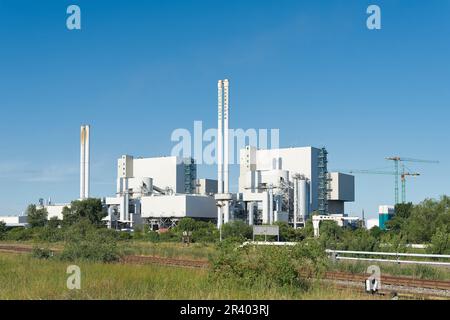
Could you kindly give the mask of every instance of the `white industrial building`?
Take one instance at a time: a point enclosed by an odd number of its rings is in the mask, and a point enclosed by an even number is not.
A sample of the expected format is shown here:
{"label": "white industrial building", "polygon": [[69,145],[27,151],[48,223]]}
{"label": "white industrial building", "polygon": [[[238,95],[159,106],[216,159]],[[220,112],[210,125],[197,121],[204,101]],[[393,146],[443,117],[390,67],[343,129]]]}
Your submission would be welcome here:
{"label": "white industrial building", "polygon": [[0,222],[4,222],[7,227],[24,227],[28,226],[27,217],[26,215],[21,215],[23,216],[0,216]]}
{"label": "white industrial building", "polygon": [[[327,171],[327,152],[325,148],[305,147],[270,149],[258,149],[250,145],[239,151],[240,166],[238,189],[232,192],[229,187],[229,121],[230,117],[229,80],[218,80],[218,124],[217,147],[217,180],[197,178],[197,166],[193,158],[183,158],[175,156],[141,158],[123,154],[117,161],[117,175],[116,192],[114,196],[102,198],[109,215],[104,219],[111,228],[130,228],[143,223],[151,225],[154,229],[174,226],[182,217],[189,217],[217,222],[218,227],[234,219],[244,220],[249,224],[271,224],[277,221],[285,221],[296,228],[303,226],[313,212],[318,212],[325,220],[328,215],[340,219],[346,217],[344,203],[350,201],[354,201],[354,177],[346,174]],[[80,200],[90,198],[90,127],[84,124],[81,128],[80,173]],[[56,217],[62,219],[62,209],[70,204],[48,204],[44,206],[48,212],[48,218]]]}
{"label": "white industrial building", "polygon": [[240,151],[240,166],[239,187],[240,199],[244,201],[248,224],[270,224],[277,221],[287,221],[295,227],[303,225],[313,211],[322,211],[332,214],[344,214],[344,202],[349,201],[354,201],[354,176],[338,173],[327,173],[326,168],[326,150],[312,147],[287,148],[281,149],[258,150],[254,147],[249,146]]}
{"label": "white industrial building", "polygon": [[215,219],[216,208],[214,198],[205,194],[195,194],[197,186],[196,165],[193,159],[173,156],[148,158],[136,158],[124,154],[117,162],[117,185],[116,196],[105,198],[105,203],[108,209],[108,215],[106,219],[110,227],[123,228],[131,228],[138,224],[147,223],[156,228],[173,226],[180,218],[187,217],[209,220]]}

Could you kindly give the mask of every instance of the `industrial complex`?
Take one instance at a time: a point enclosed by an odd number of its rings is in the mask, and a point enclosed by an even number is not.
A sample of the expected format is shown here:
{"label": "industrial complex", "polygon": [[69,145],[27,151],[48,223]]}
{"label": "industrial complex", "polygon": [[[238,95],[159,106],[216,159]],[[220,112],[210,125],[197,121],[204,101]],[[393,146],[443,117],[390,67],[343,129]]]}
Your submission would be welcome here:
{"label": "industrial complex", "polygon": [[[239,167],[238,190],[230,191],[229,166],[230,143],[229,124],[230,117],[229,94],[229,80],[218,80],[218,96],[217,177],[201,178],[197,177],[197,165],[195,159],[175,156],[142,158],[123,154],[117,161],[116,194],[102,197],[108,215],[104,219],[108,227],[116,229],[133,229],[136,225],[147,224],[154,230],[173,227],[183,216],[217,223],[218,229],[222,224],[235,220],[241,220],[251,225],[272,224],[278,221],[283,221],[296,228],[304,226],[307,219],[315,212],[315,227],[322,220],[335,220],[341,226],[358,221],[358,217],[347,217],[344,204],[355,200],[355,183],[353,175],[339,172],[327,172],[328,154],[326,149],[308,146],[300,147],[269,149],[262,149],[249,145],[239,151]],[[84,124],[81,128],[80,173],[80,200],[90,198],[90,126]],[[70,204],[55,204],[50,202],[39,204],[47,209],[49,218],[56,217],[62,220],[62,209]],[[10,223],[26,223],[22,216],[19,220]]]}

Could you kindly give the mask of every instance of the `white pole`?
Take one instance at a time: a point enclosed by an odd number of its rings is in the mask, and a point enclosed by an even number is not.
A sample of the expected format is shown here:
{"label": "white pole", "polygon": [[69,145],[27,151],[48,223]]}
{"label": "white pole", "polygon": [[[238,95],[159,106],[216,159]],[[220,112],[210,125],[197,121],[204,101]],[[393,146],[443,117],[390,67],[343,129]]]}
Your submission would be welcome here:
{"label": "white pole", "polygon": [[85,191],[85,145],[86,135],[85,126],[81,126],[80,135],[80,186],[80,199],[82,200],[84,199]]}
{"label": "white pole", "polygon": [[[223,84],[222,80],[218,80],[218,118],[217,141],[217,150],[216,155],[217,153],[218,177],[218,192],[219,194],[223,193],[223,167],[222,163],[223,153],[222,155],[223,147],[223,135],[222,137],[223,131],[222,125],[223,121],[223,110],[222,106],[223,100],[222,101],[223,91]],[[217,210],[218,214],[217,225],[220,231],[222,224],[222,209],[220,203]]]}
{"label": "white pole", "polygon": [[[229,82],[226,78],[223,82],[224,88],[224,193],[229,193]],[[226,200],[224,208],[224,223],[228,223],[230,219],[230,202]]]}
{"label": "white pole", "polygon": [[84,193],[84,197],[85,199],[89,198],[90,188],[90,127],[88,124],[85,128],[85,133],[86,131],[85,137],[86,141],[85,142],[85,179],[84,184],[85,182]]}
{"label": "white pole", "polygon": [[222,152],[223,152],[223,110],[222,106],[223,102],[222,98],[223,94],[223,84],[222,80],[218,80],[218,130],[217,137],[218,141],[217,146],[217,152],[218,174],[218,194],[223,193],[223,163],[222,165],[223,156]]}

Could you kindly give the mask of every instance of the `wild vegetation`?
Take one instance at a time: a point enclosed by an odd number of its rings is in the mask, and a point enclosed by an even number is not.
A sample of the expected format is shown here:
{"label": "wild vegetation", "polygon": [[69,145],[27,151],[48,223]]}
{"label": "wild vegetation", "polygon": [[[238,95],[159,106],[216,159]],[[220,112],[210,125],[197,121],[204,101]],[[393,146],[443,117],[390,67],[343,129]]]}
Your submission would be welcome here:
{"label": "wild vegetation", "polygon": [[[413,250],[404,244],[415,242],[427,244],[427,251],[435,253],[450,253],[449,227],[450,223],[449,198],[444,196],[439,200],[426,200],[418,205],[404,204],[396,206],[397,215],[387,223],[387,230],[356,228],[341,228],[331,221],[321,222],[319,239],[314,239],[311,220],[303,229],[294,229],[279,221],[281,241],[298,242],[294,247],[238,247],[242,242],[252,239],[252,229],[242,221],[235,221],[225,224],[220,232],[213,223],[184,218],[176,226],[164,232],[156,232],[144,227],[136,228],[132,233],[107,229],[101,220],[106,214],[99,199],[91,199],[73,202],[70,209],[64,208],[63,221],[47,220],[46,210],[29,205],[27,212],[31,217],[30,228],[8,228],[0,222],[0,239],[4,241],[30,243],[35,244],[31,255],[14,256],[2,253],[0,257],[0,284],[2,288],[12,286],[12,278],[22,277],[31,283],[30,294],[19,289],[14,296],[11,287],[0,293],[3,297],[28,298],[118,298],[116,292],[125,291],[123,298],[183,298],[214,299],[325,298],[331,291],[336,298],[335,289],[327,287],[324,294],[324,287],[316,281],[324,271],[337,270],[350,272],[365,273],[368,263],[332,263],[325,255],[324,248],[333,249],[374,251],[402,251]],[[189,259],[210,260],[210,270],[190,270],[167,267],[116,264],[121,256],[130,254]],[[61,272],[63,266],[73,262],[84,267],[88,281],[84,292],[67,292],[63,283],[51,276],[58,267],[57,279],[67,276]],[[410,275],[418,278],[437,279],[449,279],[448,270],[424,266],[405,266],[383,265],[383,272],[394,275]],[[180,242],[186,231],[191,235],[189,245]],[[28,267],[34,272],[26,273],[24,266]],[[42,277],[39,281],[34,278],[37,273]],[[20,267],[12,267],[20,262]]]}
{"label": "wild vegetation", "polygon": [[66,268],[70,263],[58,260],[35,259],[27,255],[0,253],[0,299],[148,299],[194,299],[198,300],[217,299],[265,299],[369,299],[374,297],[349,290],[338,290],[331,285],[317,284],[311,287],[308,291],[303,291],[289,287],[266,287],[262,285],[249,288],[235,281],[213,281],[209,276],[208,270],[150,265],[116,264],[85,261],[76,262],[81,271],[81,290],[68,290],[66,286],[67,277]]}

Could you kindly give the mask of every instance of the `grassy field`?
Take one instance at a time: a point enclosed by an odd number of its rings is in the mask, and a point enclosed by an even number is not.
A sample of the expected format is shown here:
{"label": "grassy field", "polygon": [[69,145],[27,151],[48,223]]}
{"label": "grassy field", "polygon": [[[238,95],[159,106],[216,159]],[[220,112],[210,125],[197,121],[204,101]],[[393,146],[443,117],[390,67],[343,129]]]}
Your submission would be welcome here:
{"label": "grassy field", "polygon": [[236,283],[219,283],[208,278],[208,270],[146,265],[105,264],[80,262],[76,264],[81,268],[81,290],[67,290],[66,285],[67,278],[66,269],[69,263],[53,260],[43,260],[35,259],[26,254],[0,253],[0,299],[284,299],[362,299],[373,298],[362,293],[338,290],[332,286],[314,284],[308,292],[302,292],[297,289],[285,288],[246,288]]}
{"label": "grassy field", "polygon": [[170,242],[154,243],[146,241],[127,241],[119,243],[119,249],[125,254],[145,255],[172,258],[200,260],[207,260],[210,255],[214,254],[215,250],[214,244],[191,243],[188,247],[184,244]]}

